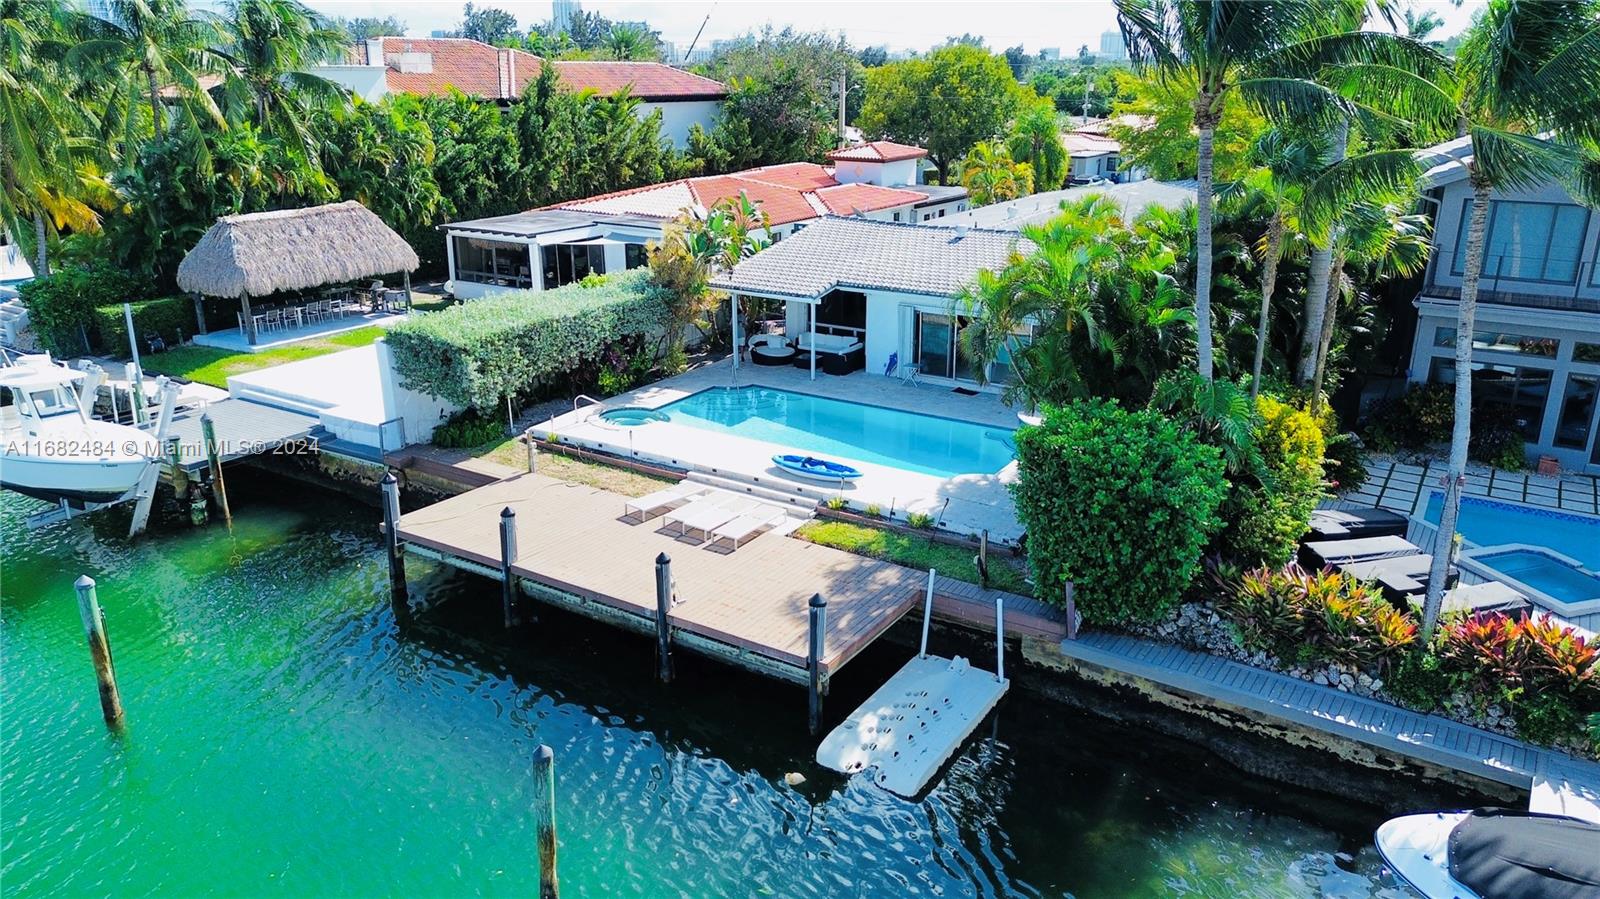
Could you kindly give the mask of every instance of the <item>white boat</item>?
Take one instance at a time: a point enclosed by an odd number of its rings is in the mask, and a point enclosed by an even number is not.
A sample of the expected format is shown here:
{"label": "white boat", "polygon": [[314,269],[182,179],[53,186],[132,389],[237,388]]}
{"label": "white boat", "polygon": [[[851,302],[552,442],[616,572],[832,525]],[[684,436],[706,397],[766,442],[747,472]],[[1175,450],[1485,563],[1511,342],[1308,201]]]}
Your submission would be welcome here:
{"label": "white boat", "polygon": [[1600,897],[1600,825],[1574,818],[1497,809],[1407,815],[1389,820],[1377,829],[1375,843],[1388,868],[1428,899],[1571,899]]}
{"label": "white boat", "polygon": [[159,457],[159,441],[146,430],[94,419],[78,388],[90,375],[53,362],[47,354],[18,357],[13,363],[0,368],[0,487],[50,502],[80,504],[113,502],[132,494],[148,467]]}

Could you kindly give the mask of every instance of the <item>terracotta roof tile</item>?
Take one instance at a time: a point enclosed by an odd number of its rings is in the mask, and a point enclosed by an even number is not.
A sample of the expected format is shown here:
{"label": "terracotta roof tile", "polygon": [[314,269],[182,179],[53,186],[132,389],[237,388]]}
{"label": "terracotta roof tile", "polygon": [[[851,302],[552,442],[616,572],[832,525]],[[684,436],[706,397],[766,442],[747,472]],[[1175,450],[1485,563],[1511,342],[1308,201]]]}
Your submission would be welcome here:
{"label": "terracotta roof tile", "polygon": [[709,207],[722,199],[735,198],[743,193],[767,215],[772,225],[782,225],[816,218],[816,212],[800,190],[731,175],[690,178],[690,187],[702,206]]}
{"label": "terracotta roof tile", "polygon": [[831,214],[847,216],[917,203],[926,199],[925,195],[917,192],[863,183],[851,183],[816,190],[815,194]]}
{"label": "terracotta roof tile", "polygon": [[564,83],[573,90],[593,89],[603,94],[610,94],[627,87],[632,95],[644,100],[695,99],[720,99],[728,94],[722,83],[699,75],[654,62],[598,61],[579,61],[557,60],[554,64]]}
{"label": "terracotta roof tile", "polygon": [[740,177],[802,190],[811,190],[838,184],[831,171],[816,163],[796,162],[755,168],[736,173]]}
{"label": "terracotta roof tile", "polygon": [[[544,60],[523,50],[497,48],[475,40],[459,38],[429,38],[381,37],[385,78],[389,91],[422,95],[444,95],[452,87],[469,95],[497,99],[511,99],[521,95],[538,77]],[[591,61],[554,61],[563,89],[578,91],[590,88],[607,95],[628,86],[635,97],[649,101],[696,99],[716,100],[726,96],[726,88],[720,82],[653,62]],[[400,72],[400,55],[408,53],[429,54],[430,72]],[[355,45],[351,57],[370,65],[379,62],[368,58],[366,42]]]}
{"label": "terracotta roof tile", "polygon": [[866,161],[873,162],[892,162],[925,157],[929,154],[924,148],[882,140],[865,143],[831,152],[826,157],[832,160]]}

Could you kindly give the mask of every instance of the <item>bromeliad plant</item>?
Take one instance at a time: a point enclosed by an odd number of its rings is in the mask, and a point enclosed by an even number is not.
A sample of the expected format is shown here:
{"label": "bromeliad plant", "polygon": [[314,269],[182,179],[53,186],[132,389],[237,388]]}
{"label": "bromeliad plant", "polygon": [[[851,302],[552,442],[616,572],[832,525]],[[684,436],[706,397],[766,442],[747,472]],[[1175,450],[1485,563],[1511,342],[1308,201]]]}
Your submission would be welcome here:
{"label": "bromeliad plant", "polygon": [[1248,649],[1268,651],[1282,658],[1296,658],[1306,661],[1320,660],[1375,670],[1387,669],[1417,637],[1416,622],[1389,604],[1376,586],[1330,570],[1309,572],[1293,564],[1280,568],[1259,568],[1245,572],[1223,593],[1217,609],[1235,626],[1241,643]]}
{"label": "bromeliad plant", "polygon": [[1569,626],[1564,626],[1548,616],[1512,618],[1498,612],[1464,618],[1446,626],[1440,648],[1441,665],[1468,694],[1482,704],[1500,703],[1510,709],[1521,736],[1540,742],[1553,742],[1577,733],[1585,716],[1600,708],[1600,650]]}

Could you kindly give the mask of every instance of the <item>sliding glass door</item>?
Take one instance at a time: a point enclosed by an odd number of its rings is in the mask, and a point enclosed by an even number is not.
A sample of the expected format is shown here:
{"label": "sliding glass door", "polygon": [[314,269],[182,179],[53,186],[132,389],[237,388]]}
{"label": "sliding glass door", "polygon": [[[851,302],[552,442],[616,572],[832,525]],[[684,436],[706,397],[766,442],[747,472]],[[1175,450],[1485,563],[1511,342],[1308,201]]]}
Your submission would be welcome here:
{"label": "sliding glass door", "polygon": [[960,331],[968,323],[965,318],[945,315],[917,312],[915,318],[913,356],[922,374],[940,378],[969,380],[973,379],[971,363],[960,344]]}

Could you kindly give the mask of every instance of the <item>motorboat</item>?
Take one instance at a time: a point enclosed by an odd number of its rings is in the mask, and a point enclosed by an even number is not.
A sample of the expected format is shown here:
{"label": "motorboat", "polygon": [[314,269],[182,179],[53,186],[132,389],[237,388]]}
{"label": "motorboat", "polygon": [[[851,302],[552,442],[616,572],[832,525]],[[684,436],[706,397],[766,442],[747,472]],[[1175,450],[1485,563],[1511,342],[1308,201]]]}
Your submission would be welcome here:
{"label": "motorboat", "polygon": [[131,494],[160,453],[159,441],[149,431],[94,419],[90,404],[102,372],[76,370],[55,362],[46,354],[20,356],[0,369],[0,487],[54,503],[88,504],[114,502]]}
{"label": "motorboat", "polygon": [[1388,820],[1377,829],[1375,843],[1388,868],[1428,899],[1592,899],[1600,894],[1600,824],[1570,817],[1491,808],[1409,815]]}
{"label": "motorboat", "polygon": [[858,469],[843,463],[795,454],[781,454],[770,457],[773,463],[784,470],[807,477],[827,481],[853,480],[860,478],[862,474]]}

